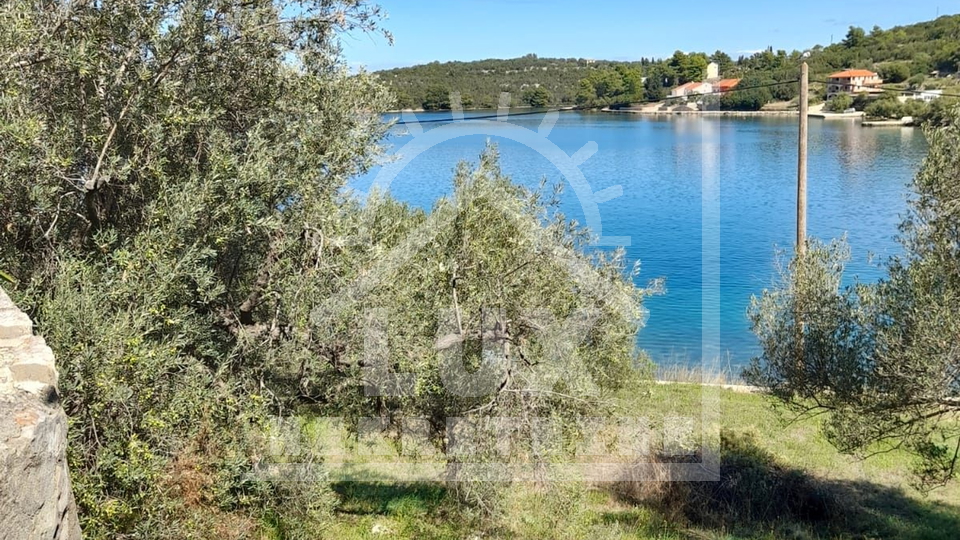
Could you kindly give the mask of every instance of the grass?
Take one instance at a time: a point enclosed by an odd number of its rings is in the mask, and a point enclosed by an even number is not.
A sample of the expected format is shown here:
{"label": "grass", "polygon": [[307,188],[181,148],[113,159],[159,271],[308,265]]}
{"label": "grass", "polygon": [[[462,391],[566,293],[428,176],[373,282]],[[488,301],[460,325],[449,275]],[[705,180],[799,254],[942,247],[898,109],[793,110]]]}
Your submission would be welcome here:
{"label": "grass", "polygon": [[679,365],[658,366],[656,373],[656,380],[662,382],[717,385],[745,385],[743,381],[733,369],[715,368],[690,367]]}
{"label": "grass", "polygon": [[[334,521],[318,537],[345,539],[497,539],[586,538],[597,539],[739,539],[890,538],[944,540],[956,538],[960,527],[960,486],[953,484],[924,496],[910,487],[910,457],[898,452],[889,452],[864,461],[838,453],[821,435],[816,419],[791,422],[790,416],[777,412],[764,396],[685,384],[645,385],[619,397],[625,412],[646,416],[657,426],[659,418],[682,415],[697,419],[696,432],[718,442],[721,434],[736,434],[737,444],[724,443],[723,466],[728,473],[723,482],[695,483],[664,482],[653,487],[644,486],[641,496],[627,496],[614,484],[557,483],[550,485],[514,484],[508,489],[496,517],[486,519],[470,509],[457,505],[448,489],[438,483],[344,482],[333,485],[340,502]],[[704,402],[709,407],[707,416],[702,416]]]}

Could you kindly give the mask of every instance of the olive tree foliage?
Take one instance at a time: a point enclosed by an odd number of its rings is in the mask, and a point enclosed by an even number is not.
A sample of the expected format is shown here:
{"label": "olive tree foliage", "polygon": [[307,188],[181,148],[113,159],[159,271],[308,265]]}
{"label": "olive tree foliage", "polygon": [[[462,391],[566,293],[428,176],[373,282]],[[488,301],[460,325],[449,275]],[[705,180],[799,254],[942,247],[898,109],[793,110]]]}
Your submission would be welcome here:
{"label": "olive tree foliage", "polygon": [[[303,374],[301,391],[324,409],[350,419],[379,418],[389,433],[400,434],[406,421],[422,421],[430,440],[452,466],[464,498],[490,508],[497,503],[487,493],[469,489],[498,487],[503,481],[481,484],[468,482],[490,478],[457,466],[466,451],[466,461],[539,463],[547,458],[533,448],[532,434],[540,421],[551,420],[571,434],[580,418],[600,416],[613,409],[613,392],[632,381],[649,362],[634,346],[642,317],[642,299],[651,289],[639,289],[632,284],[638,267],[625,264],[624,252],[587,251],[591,233],[556,212],[556,198],[543,188],[532,192],[516,185],[501,173],[495,148],[486,150],[475,167],[461,164],[454,177],[454,194],[437,202],[429,214],[411,210],[384,197],[371,198],[351,242],[370,250],[368,268],[358,268],[338,294],[326,297],[311,314],[324,348],[300,359],[289,371]],[[455,451],[450,445],[457,437],[451,419],[482,423],[488,419],[508,418],[517,423],[509,432],[473,441]],[[500,454],[493,448],[507,437],[518,437],[516,450]],[[556,439],[549,452],[567,452],[576,435]]]}
{"label": "olive tree foliage", "polygon": [[58,357],[63,405],[71,419],[69,457],[84,533],[91,538],[242,536],[264,523],[286,537],[315,537],[335,501],[325,482],[273,483],[248,473],[266,457],[262,439],[274,425],[267,416],[300,414],[307,403],[324,415],[343,415],[356,427],[365,416],[396,423],[405,417],[425,418],[440,449],[450,440],[445,418],[493,415],[521,418],[595,416],[607,397],[643,364],[634,348],[643,292],[635,288],[622,254],[588,250],[588,232],[562,218],[542,193],[521,190],[500,174],[493,151],[455,174],[455,193],[426,214],[378,195],[361,204],[343,194],[349,179],[374,164],[387,128],[377,112],[391,108],[391,100],[374,77],[348,73],[339,52],[338,32],[378,30],[379,11],[359,0],[110,0],[12,1],[0,4],[0,264],[13,296],[32,315]]}
{"label": "olive tree foliage", "polygon": [[931,488],[955,477],[960,451],[960,327],[960,186],[956,181],[960,168],[960,110],[954,109],[947,124],[927,131],[931,149],[914,181],[916,195],[900,228],[905,254],[887,262],[887,277],[877,284],[842,287],[843,266],[847,253],[842,244],[812,247],[808,255],[793,260],[782,286],[754,300],[752,318],[764,352],[745,373],[750,381],[768,389],[773,396],[805,413],[826,413],[825,433],[844,452],[868,454],[897,447],[917,455],[918,486]]}
{"label": "olive tree foliage", "polygon": [[244,479],[255,456],[246,446],[269,411],[283,402],[282,388],[266,387],[267,372],[309,323],[296,309],[299,292],[318,289],[333,278],[320,261],[315,239],[327,233],[339,211],[339,192],[349,178],[372,165],[385,128],[376,112],[389,107],[390,99],[370,75],[351,75],[341,59],[337,35],[345,31],[376,31],[380,11],[360,0],[11,0],[0,3],[0,263],[15,299],[32,315],[58,357],[63,405],[71,419],[69,457],[83,527],[88,537],[186,537],[189,522],[195,534],[217,534],[201,523],[214,518],[208,510],[186,517],[191,506],[247,513],[254,520],[265,511],[281,520],[322,515],[323,494],[293,502],[288,489]]}

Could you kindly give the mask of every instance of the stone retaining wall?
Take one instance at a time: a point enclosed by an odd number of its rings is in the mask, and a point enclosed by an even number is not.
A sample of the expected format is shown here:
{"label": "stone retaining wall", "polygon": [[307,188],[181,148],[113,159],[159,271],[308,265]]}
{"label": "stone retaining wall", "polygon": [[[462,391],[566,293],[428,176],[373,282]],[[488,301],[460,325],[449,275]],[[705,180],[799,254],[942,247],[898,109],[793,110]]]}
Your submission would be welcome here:
{"label": "stone retaining wall", "polygon": [[66,462],[67,418],[59,403],[57,388],[57,373],[54,356],[42,337],[34,336],[31,319],[16,307],[4,291],[0,288],[0,538],[12,540],[43,539],[69,540],[80,539],[81,535]]}

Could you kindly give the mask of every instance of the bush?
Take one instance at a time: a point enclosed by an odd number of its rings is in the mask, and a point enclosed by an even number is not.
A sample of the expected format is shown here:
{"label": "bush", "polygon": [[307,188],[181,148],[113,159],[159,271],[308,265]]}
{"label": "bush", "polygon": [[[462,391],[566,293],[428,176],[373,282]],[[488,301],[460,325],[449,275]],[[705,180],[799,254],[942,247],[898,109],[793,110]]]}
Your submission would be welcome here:
{"label": "bush", "polygon": [[424,99],[421,104],[422,108],[427,111],[444,110],[450,110],[452,105],[450,99],[450,91],[445,87],[439,86],[435,86],[430,88],[426,91]]}
{"label": "bush", "polygon": [[956,98],[942,98],[931,101],[926,107],[918,116],[919,123],[929,127],[938,127],[948,125],[956,112],[958,103]]}
{"label": "bush", "polygon": [[[590,238],[586,231],[557,217],[555,202],[544,193],[523,190],[501,174],[495,149],[487,149],[474,169],[462,164],[454,175],[454,196],[438,201],[429,216],[386,199],[374,198],[367,202],[360,221],[369,225],[364,237],[384,239],[377,246],[392,263],[388,281],[369,287],[363,298],[353,295],[331,302],[313,322],[327,333],[323,341],[341,344],[334,362],[308,361],[298,382],[300,394],[356,421],[364,417],[384,417],[390,432],[402,429],[403,418],[429,418],[429,434],[442,452],[446,440],[469,440],[469,463],[462,466],[456,453],[446,455],[460,499],[493,512],[506,483],[490,480],[488,463],[509,463],[521,456],[501,452],[502,434],[483,422],[488,418],[547,417],[565,427],[583,416],[596,416],[606,410],[600,397],[629,383],[647,362],[634,345],[644,291],[632,284],[633,268],[625,266],[623,251],[582,253],[579,247]],[[384,367],[362,366],[370,346],[370,336],[364,333],[374,315],[390,324],[378,326],[377,348]],[[528,426],[518,430],[517,453],[531,459],[539,458]],[[382,259],[363,258],[355,271],[377,276]],[[357,386],[372,392],[370,399],[357,399]],[[446,423],[448,418],[464,419],[453,431]],[[408,380],[411,391],[399,392],[401,378]],[[412,252],[400,242],[411,242],[424,247]],[[375,314],[366,306],[381,306]]]}
{"label": "bush", "polygon": [[854,98],[851,107],[859,111],[863,111],[871,104],[878,99],[888,99],[895,96],[895,93],[890,92],[876,96],[864,92],[860,92]]}
{"label": "bush", "polygon": [[906,105],[897,99],[897,95],[893,93],[889,93],[882,98],[876,100],[865,107],[864,110],[866,116],[874,118],[899,119],[905,116]]}
{"label": "bush", "polygon": [[850,108],[853,104],[853,98],[847,94],[839,94],[826,101],[825,110],[833,112],[842,112]]}
{"label": "bush", "polygon": [[[309,236],[321,225],[328,235],[341,207],[338,194],[349,178],[370,166],[385,128],[377,111],[390,107],[386,92],[369,74],[351,74],[338,55],[337,32],[375,29],[378,10],[354,1],[201,2],[113,0],[102,2],[67,2],[41,9],[28,2],[0,2],[0,57],[21,67],[0,71],[0,224],[0,266],[18,283],[10,292],[35,321],[57,356],[63,405],[70,419],[68,458],[82,525],[86,538],[252,537],[265,514],[316,529],[329,511],[329,501],[313,492],[249,478],[261,450],[255,445],[270,414],[295,401],[296,389],[270,376],[285,358],[302,357],[310,307],[296,297],[331,279],[317,275],[318,250]],[[236,534],[220,532],[210,522],[236,523]]]}
{"label": "bush", "polygon": [[902,62],[892,62],[883,65],[878,68],[880,77],[887,83],[899,83],[908,79],[911,75],[910,65]]}
{"label": "bush", "polygon": [[721,96],[719,103],[720,108],[726,110],[758,111],[765,105],[774,99],[773,95],[769,87],[761,88],[752,88],[773,82],[755,75],[751,75],[744,78],[738,86],[738,88]]}
{"label": "bush", "polygon": [[[906,254],[886,262],[887,278],[875,284],[844,285],[844,267],[850,252],[841,241],[828,246],[813,243],[806,254],[794,258],[781,284],[753,301],[750,312],[754,330],[761,342],[762,353],[745,372],[746,381],[763,388],[802,415],[824,415],[824,434],[842,451],[850,453],[874,452],[894,446],[912,452],[916,458],[916,484],[924,488],[936,487],[955,478],[960,451],[956,443],[955,416],[960,407],[955,395],[960,376],[953,338],[960,327],[960,268],[955,264],[960,254],[960,235],[954,210],[960,202],[960,185],[955,181],[960,173],[960,110],[951,107],[926,132],[930,149],[913,183],[916,194],[899,229]],[[945,107],[937,102],[930,107]]]}
{"label": "bush", "polygon": [[534,108],[544,108],[549,106],[552,101],[552,96],[546,88],[541,86],[526,90],[522,97],[522,102]]}

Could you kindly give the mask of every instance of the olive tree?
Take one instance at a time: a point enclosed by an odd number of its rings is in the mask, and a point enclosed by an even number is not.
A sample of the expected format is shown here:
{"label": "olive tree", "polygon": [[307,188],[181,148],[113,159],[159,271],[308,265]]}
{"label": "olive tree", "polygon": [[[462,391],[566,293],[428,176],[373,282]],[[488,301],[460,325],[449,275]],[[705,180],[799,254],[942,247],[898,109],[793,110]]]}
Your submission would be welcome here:
{"label": "olive tree", "polygon": [[754,300],[751,318],[764,351],[746,372],[749,381],[767,388],[774,397],[808,414],[824,413],[826,434],[842,451],[867,454],[899,447],[917,456],[918,485],[925,487],[942,484],[955,476],[960,452],[960,333],[960,219],[960,187],[955,180],[960,173],[960,112],[955,107],[945,125],[927,130],[931,149],[914,181],[915,196],[900,228],[904,254],[887,262],[887,277],[878,283],[842,286],[846,250],[842,244],[815,246],[792,262],[781,286]]}
{"label": "olive tree", "polygon": [[69,457],[84,530],[89,537],[216,535],[215,528],[203,525],[224,512],[255,524],[267,513],[282,522],[321,516],[328,497],[319,492],[293,502],[286,488],[246,479],[257,453],[247,450],[268,412],[284,402],[283,389],[266,387],[265,373],[307,322],[298,320],[288,292],[309,289],[313,281],[331,279],[319,271],[314,240],[339,213],[339,192],[349,178],[373,164],[385,127],[377,112],[390,106],[388,95],[371,75],[350,73],[341,57],[337,37],[342,31],[376,31],[380,11],[361,0],[13,0],[0,3],[0,266],[13,296],[33,317],[57,355],[64,407],[71,419]]}
{"label": "olive tree", "polygon": [[[363,246],[368,253],[335,294],[319,295],[313,311],[315,353],[290,356],[289,374],[298,376],[302,393],[322,411],[344,417],[355,427],[362,420],[376,418],[386,434],[401,435],[406,421],[422,422],[426,436],[449,466],[465,499],[489,508],[497,501],[487,495],[510,477],[490,480],[491,469],[462,467],[461,461],[538,465],[565,454],[576,435],[554,438],[554,447],[535,449],[536,431],[546,422],[571,435],[582,418],[602,416],[614,409],[614,393],[635,378],[649,363],[635,346],[644,295],[652,291],[634,286],[635,266],[627,266],[623,252],[587,251],[592,235],[556,212],[556,199],[542,188],[532,192],[512,183],[499,169],[496,151],[488,148],[474,168],[462,163],[454,177],[454,194],[437,202],[429,213],[413,210],[379,195],[368,201],[354,230],[330,242]],[[473,437],[467,447],[450,448],[458,438],[457,422],[489,429],[490,437]],[[511,426],[484,424],[489,419],[512,422]],[[502,446],[512,438],[514,449]]]}
{"label": "olive tree", "polygon": [[586,233],[501,175],[492,152],[476,168],[457,171],[455,197],[440,201],[428,215],[381,196],[358,202],[343,192],[349,179],[373,166],[388,128],[378,113],[393,105],[375,76],[349,73],[339,52],[339,32],[378,30],[379,11],[361,0],[14,0],[0,4],[0,267],[17,301],[32,315],[58,357],[63,405],[71,420],[68,455],[85,535],[92,538],[206,537],[255,535],[264,523],[284,537],[316,537],[335,502],[325,482],[275,483],[250,473],[265,454],[261,443],[273,416],[315,412],[345,416],[358,426],[363,417],[425,417],[439,446],[449,439],[444,418],[489,414],[528,418],[592,414],[642,363],[634,347],[642,293],[634,287],[622,255],[591,251]]}

